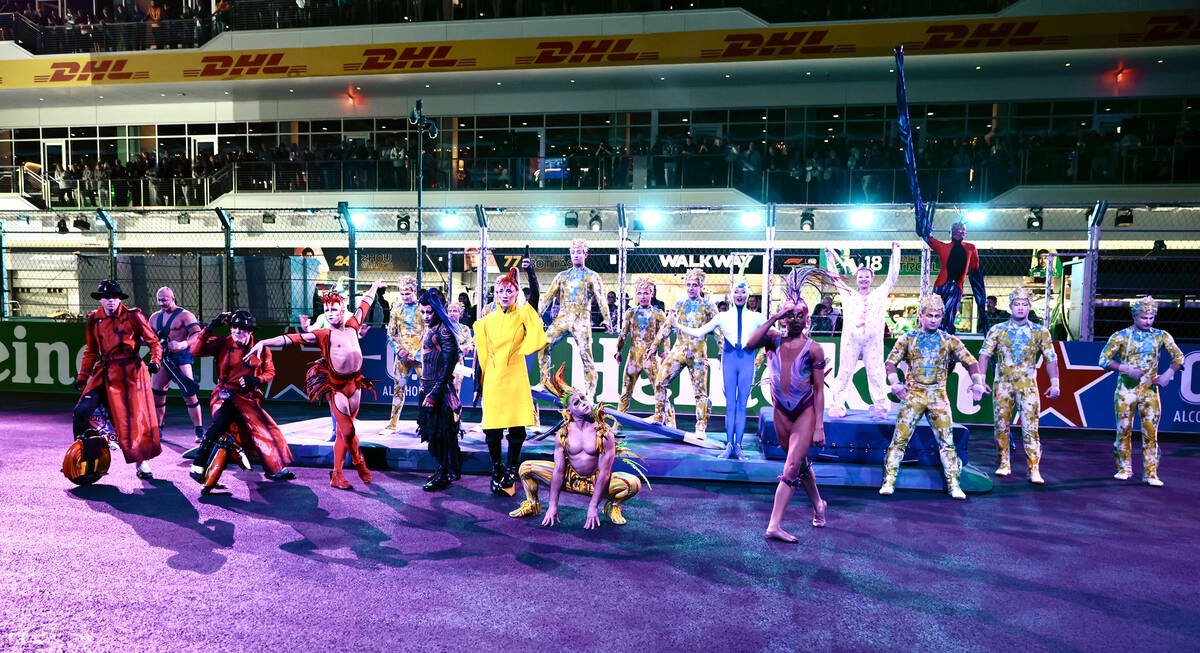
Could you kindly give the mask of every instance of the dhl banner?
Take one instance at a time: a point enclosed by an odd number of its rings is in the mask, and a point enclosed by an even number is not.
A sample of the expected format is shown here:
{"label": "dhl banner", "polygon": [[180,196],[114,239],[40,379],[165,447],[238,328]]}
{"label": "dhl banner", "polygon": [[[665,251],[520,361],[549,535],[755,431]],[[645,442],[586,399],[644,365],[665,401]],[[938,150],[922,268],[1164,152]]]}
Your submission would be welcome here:
{"label": "dhl banner", "polygon": [[757,29],[719,30],[605,36],[493,39],[234,51],[222,53],[183,51],[56,57],[0,62],[0,89],[139,83],[166,83],[355,75],[400,74],[470,70],[481,71],[700,63],[717,63],[890,56],[893,47],[902,43],[909,55],[1143,47],[1200,44],[1200,10],[1028,17],[1007,17],[828,24]]}

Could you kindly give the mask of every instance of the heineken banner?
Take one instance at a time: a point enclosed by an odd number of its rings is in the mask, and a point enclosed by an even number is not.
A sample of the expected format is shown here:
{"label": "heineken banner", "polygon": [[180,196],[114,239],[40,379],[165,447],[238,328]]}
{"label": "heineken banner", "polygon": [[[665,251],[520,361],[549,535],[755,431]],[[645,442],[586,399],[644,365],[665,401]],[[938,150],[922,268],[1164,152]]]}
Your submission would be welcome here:
{"label": "heineken banner", "polygon": [[[11,322],[0,323],[0,390],[74,393],[72,385],[83,353],[83,324]],[[1042,426],[1110,430],[1115,428],[1113,397],[1117,375],[1096,365],[1103,343],[1055,342],[1059,356],[1062,394],[1053,400],[1042,397]],[[1200,433],[1200,345],[1181,345],[1186,357],[1183,369],[1161,393],[1162,411],[1161,432]],[[306,401],[303,382],[307,365],[320,355],[315,347],[291,346],[275,351],[276,376],[267,393],[272,400]],[[369,391],[363,398],[368,403],[390,404],[393,388],[389,373],[395,356],[382,328],[371,328],[361,341],[364,354],[363,374],[376,380],[374,397]],[[975,403],[969,393],[969,378],[965,369],[958,365],[948,381],[948,390],[956,422],[977,425],[992,424],[991,397]],[[599,401],[615,405],[621,393],[621,366],[614,358],[617,337],[597,332],[593,339],[593,352],[599,376]],[[568,379],[579,388],[584,386],[582,371],[571,340],[565,340],[554,350],[554,367],[566,362]],[[725,405],[717,348],[710,338],[709,396],[718,415]],[[678,413],[691,413],[695,403],[692,382],[686,370],[672,383],[672,395]],[[647,413],[653,410],[653,389],[648,381],[642,378],[634,392],[632,411]],[[202,390],[213,388],[213,359],[197,359],[195,367]],[[869,397],[864,370],[859,369],[854,379],[859,395],[851,399],[850,408],[865,408]],[[762,384],[751,393],[750,414],[769,404],[769,393]],[[818,338],[833,361],[832,371],[838,367],[836,338]],[[470,378],[463,383],[464,404],[470,405],[473,389]],[[283,329],[264,327],[255,335],[264,338],[279,334]],[[1038,370],[1039,387],[1048,388],[1049,381],[1044,368]],[[966,339],[966,345],[974,354],[982,344],[979,339]],[[407,382],[409,394],[416,394],[415,378]],[[1160,362],[1160,370],[1167,366],[1165,355]]]}

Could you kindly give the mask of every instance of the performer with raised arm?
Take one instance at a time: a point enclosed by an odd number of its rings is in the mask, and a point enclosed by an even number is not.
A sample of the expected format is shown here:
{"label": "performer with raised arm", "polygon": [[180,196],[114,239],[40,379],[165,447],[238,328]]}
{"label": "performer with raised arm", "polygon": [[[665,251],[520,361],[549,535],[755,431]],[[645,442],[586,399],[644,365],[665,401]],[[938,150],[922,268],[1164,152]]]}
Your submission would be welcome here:
{"label": "performer with raised arm", "polygon": [[[99,405],[106,406],[120,448],[127,463],[135,464],[137,478],[146,480],[154,478],[147,462],[161,453],[160,434],[154,412],[154,401],[150,374],[159,372],[163,351],[157,335],[139,309],[126,307],[122,301],[129,298],[114,279],[102,280],[91,297],[99,301],[100,307],[87,315],[84,352],[74,388],[82,393],[73,411],[73,432],[77,440],[95,437],[96,432],[89,422]],[[150,361],[144,365],[139,353],[142,344],[150,348]]]}
{"label": "performer with raised arm", "polygon": [[[1158,473],[1160,455],[1157,438],[1157,428],[1162,413],[1158,388],[1167,386],[1183,365],[1185,357],[1169,333],[1153,327],[1158,308],[1157,301],[1152,297],[1146,296],[1132,303],[1133,325],[1114,333],[1109,339],[1101,354],[1099,364],[1106,369],[1119,372],[1114,399],[1116,415],[1116,437],[1114,443],[1114,452],[1117,468],[1114,478],[1127,481],[1132,475],[1132,454],[1131,433],[1135,415],[1140,415],[1144,466],[1142,481],[1151,486],[1159,487],[1163,485]],[[1168,369],[1162,373],[1158,373],[1160,349],[1165,349],[1171,360]]]}
{"label": "performer with raised arm", "polygon": [[[516,267],[496,280],[494,288],[496,308],[475,324],[475,340],[477,355],[476,379],[483,402],[483,429],[493,467],[491,489],[496,495],[511,496],[522,446],[526,436],[526,427],[534,424],[536,419],[525,356],[541,351],[548,344],[537,309],[532,304],[522,301],[522,293],[518,285]],[[501,444],[506,428],[508,432],[508,458],[505,466]],[[521,264],[532,274],[531,261],[526,257]]]}
{"label": "performer with raised arm", "polygon": [[[265,476],[271,480],[291,480],[296,475],[286,468],[293,459],[287,442],[278,426],[263,407],[264,391],[275,376],[272,351],[264,348],[253,358],[248,355],[254,345],[255,318],[248,310],[219,314],[201,332],[189,348],[195,357],[213,356],[215,360],[216,383],[211,396],[212,424],[205,434],[190,471],[192,478],[204,484],[204,495],[212,491],[221,471],[210,468],[211,455],[217,446],[225,445],[247,451],[257,451],[262,460]],[[230,336],[217,335],[212,329],[228,324]],[[222,442],[228,432],[230,441]]]}
{"label": "performer with raised arm", "polygon": [[[695,394],[696,409],[696,428],[692,437],[698,440],[704,440],[711,406],[707,394],[708,366],[706,336],[694,337],[680,332],[676,337],[674,345],[667,351],[658,370],[655,386],[656,409],[652,421],[675,427],[673,409],[668,413],[668,397],[669,385],[685,366],[689,369]],[[686,298],[677,301],[668,317],[668,323],[661,327],[651,349],[656,352],[661,342],[665,343],[671,331],[679,326],[700,327],[716,317],[717,311],[712,302],[702,296],[705,274],[700,268],[692,268],[685,274]]]}
{"label": "performer with raised arm", "polygon": [[[846,416],[845,397],[848,386],[852,387],[858,361],[862,360],[866,371],[871,399],[870,415],[872,419],[880,420],[886,417],[888,404],[884,365],[884,336],[886,313],[890,301],[889,296],[897,281],[900,267],[900,243],[893,242],[887,277],[881,285],[873,290],[874,271],[864,266],[854,271],[856,286],[853,290],[839,281],[836,285],[839,299],[842,305],[843,321],[838,354],[838,373],[832,387],[832,399],[829,417],[840,418]],[[826,249],[827,268],[834,278],[839,278],[838,265],[840,259],[832,249]]]}
{"label": "performer with raised arm", "polygon": [[541,302],[544,307],[556,299],[561,303],[559,312],[545,332],[547,344],[538,357],[540,372],[542,381],[549,377],[551,364],[550,355],[553,348],[568,333],[575,342],[581,359],[589,398],[594,398],[597,385],[597,376],[592,351],[591,324],[591,306],[593,301],[598,303],[605,327],[610,334],[614,332],[600,274],[585,267],[589,247],[583,238],[575,238],[570,245],[571,268],[557,273]]}
{"label": "performer with raised arm", "polygon": [[372,381],[361,374],[363,357],[359,342],[358,329],[375,299],[377,291],[386,286],[382,280],[377,280],[363,296],[353,316],[346,321],[343,314],[344,298],[336,292],[326,293],[321,299],[330,328],[308,330],[307,316],[300,316],[302,333],[286,334],[255,343],[247,355],[261,357],[262,350],[267,347],[280,347],[292,343],[317,344],[323,356],[309,365],[306,377],[306,392],[313,403],[325,400],[333,407],[336,435],[333,453],[333,469],[330,473],[330,485],[342,489],[351,489],[351,485],[342,474],[347,452],[351,454],[351,461],[364,483],[371,483],[372,477],[360,450],[354,422],[360,407],[362,389],[371,387]]}
{"label": "performer with raised arm", "polygon": [[[809,308],[802,296],[804,285],[809,284],[821,291],[812,280],[834,281],[821,270],[811,266],[800,266],[789,272],[785,285],[785,300],[778,310],[755,329],[746,344],[747,349],[764,348],[774,353],[769,357],[771,372],[771,388],[774,407],[773,418],[775,433],[780,444],[787,452],[783,470],[775,492],[773,505],[765,537],[791,543],[798,539],[781,528],[783,514],[797,486],[803,486],[813,506],[812,526],[819,527],[825,526],[827,503],[821,497],[807,456],[811,447],[824,445],[824,372],[827,362],[820,344],[811,340],[806,332],[809,320]],[[784,327],[781,332],[773,327],[781,321]]]}
{"label": "performer with raised arm", "polygon": [[623,391],[618,402],[618,411],[628,412],[634,389],[640,377],[644,374],[653,388],[659,364],[659,350],[663,342],[656,337],[667,322],[666,312],[651,303],[655,290],[655,284],[651,278],[643,276],[635,280],[635,294],[637,305],[626,310],[613,359],[621,361],[621,351],[627,342],[630,346],[623,370]]}
{"label": "performer with raised arm", "polygon": [[717,458],[744,460],[741,447],[746,425],[746,412],[756,371],[760,362],[753,349],[746,347],[751,335],[766,319],[762,314],[746,308],[749,291],[747,282],[739,277],[732,282],[730,289],[734,306],[720,313],[703,325],[697,328],[677,324],[673,327],[682,334],[702,340],[710,332],[716,331],[722,344],[720,358],[722,369],[726,407],[725,412],[726,448]]}
{"label": "performer with raised arm", "polygon": [[422,487],[426,491],[437,491],[447,488],[461,473],[461,452],[458,441],[461,431],[458,410],[461,406],[454,384],[455,367],[461,358],[457,325],[445,311],[438,293],[430,288],[420,298],[421,322],[427,326],[421,342],[420,355],[421,380],[419,396],[418,433],[422,441],[427,441],[430,455],[438,462],[438,468]]}
{"label": "performer with raised arm", "polygon": [[941,242],[932,237],[932,212],[927,211],[916,218],[916,233],[936,253],[941,267],[932,291],[942,299],[945,307],[941,327],[947,334],[955,334],[955,322],[962,303],[964,285],[969,277],[977,309],[978,321],[982,333],[987,331],[986,304],[986,289],[977,249],[973,244],[965,242],[966,224],[960,221],[953,224],[950,230],[951,242]]}
{"label": "performer with raised arm", "polygon": [[193,373],[189,339],[202,329],[195,315],[178,305],[172,288],[165,286],[157,290],[156,299],[160,309],[150,316],[149,320],[164,350],[163,364],[160,370],[152,375],[151,382],[160,434],[163,430],[168,390],[173,379],[179,388],[193,425],[197,443],[203,438],[202,415],[197,394],[199,388]]}
{"label": "performer with raised arm", "polygon": [[616,441],[613,428],[601,405],[594,405],[579,391],[567,385],[564,378],[564,367],[560,366],[557,374],[546,382],[547,389],[562,401],[562,413],[565,425],[556,438],[554,461],[524,461],[520,467],[520,478],[527,497],[509,516],[518,518],[541,514],[542,508],[538,495],[539,484],[549,486],[550,498],[542,526],[559,524],[558,504],[561,491],[590,497],[584,529],[593,529],[599,527],[601,511],[616,525],[627,523],[620,507],[641,490],[641,479],[636,475],[625,472],[612,472],[614,462],[621,458],[641,474],[643,469],[637,460],[638,456]]}
{"label": "performer with raised arm", "polygon": [[426,326],[418,306],[417,297],[418,292],[416,279],[409,275],[400,275],[397,280],[401,301],[392,307],[387,326],[387,333],[395,353],[395,360],[392,372],[394,383],[391,411],[389,421],[381,432],[392,432],[398,429],[398,421],[405,403],[406,395],[407,377],[415,370],[419,377],[421,372],[420,366],[419,351]]}
{"label": "performer with raised arm", "polygon": [[[958,338],[943,331],[939,327],[943,322],[943,306],[941,297],[932,294],[922,297],[919,306],[920,330],[903,334],[895,343],[886,361],[887,373],[892,392],[903,402],[891,442],[886,452],[883,482],[879,494],[893,495],[901,461],[916,424],[924,415],[936,435],[948,493],[955,499],[967,498],[959,484],[960,462],[953,443],[951,406],[946,391],[946,382],[951,365],[956,359],[967,365],[973,381],[971,391],[977,402],[988,390],[977,361]],[[905,383],[900,383],[896,366],[902,359],[907,363]]]}
{"label": "performer with raised arm", "polygon": [[993,383],[994,428],[998,454],[997,476],[1011,475],[1010,448],[1010,433],[1014,406],[1020,416],[1029,480],[1035,484],[1043,484],[1044,480],[1040,473],[1041,448],[1038,426],[1040,411],[1036,371],[1039,354],[1044,358],[1051,385],[1045,395],[1051,399],[1058,398],[1060,391],[1057,358],[1050,333],[1044,325],[1029,321],[1032,296],[1028,289],[1019,286],[1010,293],[1011,318],[994,326],[989,330],[979,356],[979,368],[985,375],[990,358],[995,357],[997,363]]}

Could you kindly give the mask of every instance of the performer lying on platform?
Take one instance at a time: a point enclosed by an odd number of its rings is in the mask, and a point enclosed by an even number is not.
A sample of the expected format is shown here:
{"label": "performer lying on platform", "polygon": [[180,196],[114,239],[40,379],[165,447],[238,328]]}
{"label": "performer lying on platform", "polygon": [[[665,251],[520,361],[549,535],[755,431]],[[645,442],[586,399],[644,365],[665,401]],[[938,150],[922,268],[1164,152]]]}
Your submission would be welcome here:
{"label": "performer lying on platform", "polygon": [[[1131,433],[1135,414],[1140,414],[1144,465],[1142,482],[1157,487],[1164,485],[1158,476],[1159,452],[1157,433],[1161,407],[1158,387],[1165,387],[1183,366],[1184,356],[1169,333],[1152,327],[1158,310],[1157,302],[1148,295],[1131,304],[1134,325],[1112,334],[1101,354],[1099,363],[1101,367],[1119,372],[1114,399],[1116,415],[1116,437],[1113,448],[1118,471],[1113,478],[1127,481],[1132,475],[1132,456]],[[1163,374],[1158,374],[1160,348],[1166,350],[1171,359],[1170,367]]]}
{"label": "performer lying on platform", "polygon": [[[248,310],[217,315],[200,333],[191,346],[191,354],[197,357],[213,356],[215,360],[216,383],[211,396],[210,405],[213,422],[205,434],[190,471],[191,478],[206,485],[202,493],[208,494],[215,486],[215,476],[219,478],[219,470],[209,470],[210,456],[227,432],[231,437],[230,446],[236,444],[245,452],[257,451],[261,458],[266,477],[271,480],[288,480],[296,477],[287,467],[293,459],[287,442],[278,426],[263,407],[264,388],[268,387],[275,374],[271,349],[262,349],[256,359],[247,355],[254,345],[255,319]],[[230,336],[213,334],[212,329],[226,324],[230,326]]]}
{"label": "performer lying on platform", "polygon": [[1014,404],[1019,412],[1030,482],[1043,485],[1044,480],[1040,474],[1041,446],[1038,430],[1040,411],[1036,370],[1040,353],[1043,357],[1051,383],[1045,395],[1052,400],[1060,395],[1057,358],[1049,331],[1044,325],[1033,323],[1028,319],[1031,309],[1031,292],[1023,286],[1010,292],[1010,319],[994,326],[989,330],[979,357],[979,369],[986,374],[989,359],[995,356],[997,364],[993,396],[995,436],[998,452],[998,467],[995,472],[998,477],[1011,475],[1010,448],[1010,433]]}
{"label": "performer lying on platform", "polygon": [[509,515],[516,518],[540,514],[543,510],[538,497],[539,484],[550,487],[550,499],[541,525],[550,526],[559,523],[558,504],[561,491],[590,497],[584,529],[594,529],[600,525],[600,501],[606,501],[603,510],[614,524],[625,524],[620,506],[641,490],[641,480],[634,474],[612,471],[615,460],[621,458],[641,473],[641,466],[631,458],[636,456],[616,442],[611,424],[607,420],[602,406],[592,404],[585,394],[567,385],[564,379],[564,367],[560,366],[554,377],[547,380],[545,387],[562,401],[562,413],[565,425],[557,436],[553,461],[526,461],[521,464],[519,475],[526,492],[526,499]]}
{"label": "performer lying on platform", "polygon": [[[91,297],[100,301],[100,308],[89,313],[86,321],[85,348],[75,386],[81,393],[73,412],[73,431],[76,439],[96,436],[89,421],[99,405],[106,405],[117,440],[126,462],[135,464],[137,477],[146,481],[153,478],[147,462],[161,453],[160,434],[154,412],[154,396],[151,390],[150,374],[158,372],[163,352],[159,339],[139,309],[126,307],[121,300],[129,299],[115,280],[103,280]],[[144,365],[139,353],[142,344],[150,348],[150,361]]]}
{"label": "performer lying on platform", "polygon": [[[785,283],[785,300],[778,310],[757,328],[749,338],[747,349],[763,347],[772,352],[770,359],[775,434],[780,444],[787,452],[783,473],[780,477],[765,537],[795,543],[797,538],[783,530],[781,524],[784,512],[797,486],[803,486],[813,506],[812,526],[819,527],[825,526],[827,503],[821,497],[807,456],[811,447],[824,445],[824,372],[827,362],[820,344],[813,341],[807,335],[809,309],[801,293],[805,284],[816,278],[831,284],[834,280],[816,267],[800,266],[790,272]],[[784,327],[781,332],[773,327],[782,321]]]}
{"label": "performer lying on platform", "polygon": [[[977,402],[988,390],[977,362],[958,338],[939,329],[943,319],[943,304],[940,295],[930,294],[921,298],[919,306],[920,330],[903,334],[896,342],[886,361],[886,367],[891,390],[903,403],[898,416],[895,431],[885,457],[883,485],[878,492],[883,495],[892,495],[901,461],[915,426],[922,416],[926,417],[937,438],[948,493],[955,499],[967,498],[959,484],[960,462],[953,443],[951,408],[945,386],[951,364],[955,358],[968,366],[973,381],[972,394]],[[906,383],[900,383],[896,365],[902,360],[907,362]]]}
{"label": "performer lying on platform", "polygon": [[[664,311],[651,303],[655,292],[655,284],[651,278],[643,276],[635,280],[635,295],[637,305],[628,309],[623,318],[614,358],[620,363],[622,350],[627,341],[630,346],[623,370],[623,391],[619,399],[618,411],[628,412],[634,389],[640,377],[644,374],[653,388],[659,364],[659,348],[653,348],[659,332],[667,322],[667,316]],[[671,411],[671,419],[673,422],[673,406],[668,404],[667,409]]]}
{"label": "performer lying on platform", "polygon": [[313,403],[325,400],[333,407],[336,435],[333,453],[333,469],[330,473],[330,486],[348,490],[352,487],[342,474],[347,451],[351,456],[351,461],[364,483],[371,483],[372,477],[360,450],[354,422],[359,409],[362,389],[371,387],[372,381],[361,374],[362,358],[358,329],[375,299],[377,291],[386,286],[382,280],[377,280],[363,296],[357,309],[349,320],[343,320],[344,301],[339,293],[326,293],[322,298],[329,329],[308,330],[307,316],[300,316],[302,333],[286,334],[256,343],[247,356],[260,356],[265,347],[280,347],[292,343],[317,344],[323,356],[309,365],[306,377],[306,392]]}
{"label": "performer lying on platform", "polygon": [[189,339],[201,331],[201,326],[194,314],[177,305],[173,288],[164,286],[158,290],[156,297],[160,310],[150,315],[149,320],[164,349],[164,365],[151,379],[155,400],[156,414],[161,435],[163,429],[168,390],[173,379],[170,368],[173,363],[182,379],[176,379],[193,425],[196,441],[200,441],[203,435],[202,418],[192,367],[193,357],[190,351]]}
{"label": "performer lying on platform", "polygon": [[458,409],[462,406],[454,386],[454,370],[460,359],[459,337],[456,327],[444,310],[438,293],[431,289],[425,291],[420,298],[420,309],[422,324],[427,325],[419,351],[421,372],[417,429],[422,441],[427,441],[429,453],[438,462],[438,468],[422,487],[426,491],[437,491],[449,487],[453,481],[461,476],[461,452],[458,441],[461,431]]}

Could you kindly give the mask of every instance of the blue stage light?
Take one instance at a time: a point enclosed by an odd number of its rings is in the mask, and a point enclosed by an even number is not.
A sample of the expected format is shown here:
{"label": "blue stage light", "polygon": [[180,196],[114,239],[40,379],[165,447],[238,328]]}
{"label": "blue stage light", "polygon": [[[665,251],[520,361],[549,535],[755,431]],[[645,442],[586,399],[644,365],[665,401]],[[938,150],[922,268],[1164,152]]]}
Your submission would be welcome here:
{"label": "blue stage light", "polygon": [[868,209],[860,209],[852,212],[850,216],[850,221],[852,227],[859,228],[870,227],[874,219],[874,212]]}
{"label": "blue stage light", "polygon": [[458,225],[458,216],[456,212],[449,211],[442,214],[440,221],[443,228],[452,228]]}
{"label": "blue stage light", "polygon": [[762,213],[758,211],[746,211],[741,213],[741,222],[743,227],[751,228],[761,226],[763,219]]}
{"label": "blue stage light", "polygon": [[975,209],[967,212],[965,216],[966,221],[972,223],[979,223],[984,221],[987,216],[985,212],[981,210]]}
{"label": "blue stage light", "polygon": [[647,209],[641,213],[640,220],[645,227],[656,227],[661,221],[662,216],[659,211],[652,209]]}
{"label": "blue stage light", "polygon": [[536,220],[539,227],[544,228],[550,228],[554,226],[555,220],[554,215],[548,212],[545,212],[538,215]]}

